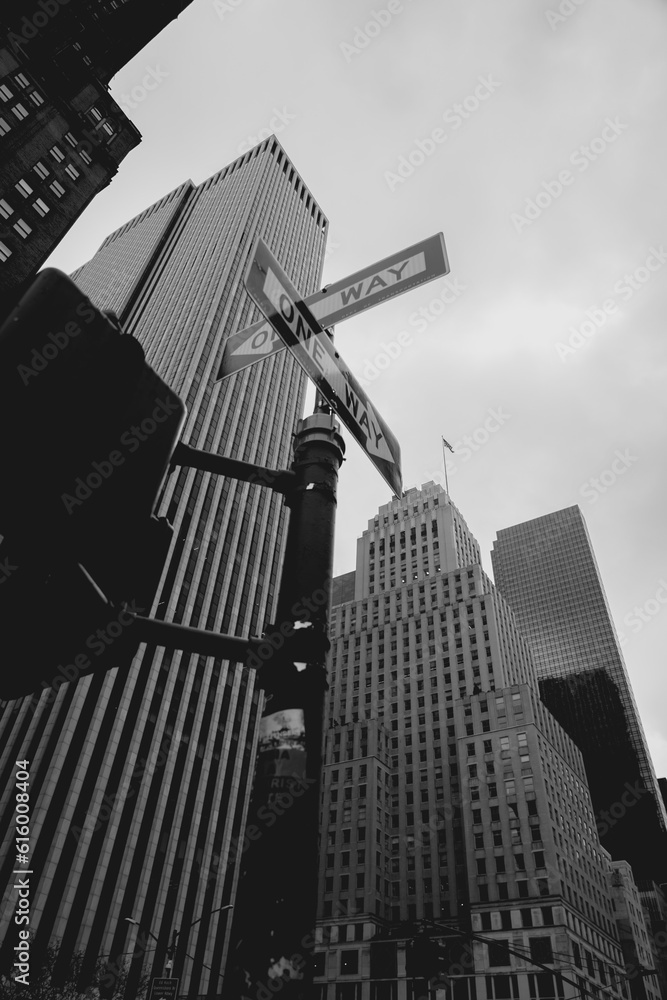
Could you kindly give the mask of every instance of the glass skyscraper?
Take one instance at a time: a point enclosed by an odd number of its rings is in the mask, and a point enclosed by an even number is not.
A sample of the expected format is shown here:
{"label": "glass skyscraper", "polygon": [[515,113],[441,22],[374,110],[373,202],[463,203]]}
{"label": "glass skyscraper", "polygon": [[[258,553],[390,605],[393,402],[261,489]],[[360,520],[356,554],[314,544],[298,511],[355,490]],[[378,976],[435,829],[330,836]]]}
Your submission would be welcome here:
{"label": "glass skyscraper", "polygon": [[[255,738],[262,695],[254,688],[254,673],[228,661],[142,646],[127,675],[111,672],[1,705],[0,720],[3,819],[0,876],[5,900],[12,898],[14,858],[9,850],[14,761],[30,760],[32,821],[31,925],[38,949],[60,942],[63,959],[82,952],[89,972],[102,954],[111,968],[131,970],[126,996],[134,998],[140,975],[162,976],[173,932],[179,931],[172,972],[192,994],[218,994],[231,920],[224,906],[234,902],[255,753]],[[289,466],[292,434],[303,409],[305,378],[287,351],[220,382],[215,381],[226,336],[261,318],[244,287],[244,274],[258,236],[266,242],[299,290],[308,295],[320,287],[328,223],[281,145],[272,136],[198,186],[186,182],[107,237],[93,259],[72,276],[98,307],[114,311],[143,345],[149,362],[186,403],[188,414],[183,440],[194,447],[271,467]],[[285,532],[283,497],[265,488],[181,467],[168,478],[158,510],[174,524],[174,539],[151,612],[155,617],[211,631],[245,636],[261,634],[274,613]],[[0,913],[3,967],[11,967],[15,930],[11,905]]]}
{"label": "glass skyscraper", "polygon": [[543,700],[582,750],[603,844],[616,860],[629,860],[638,879],[667,880],[667,818],[632,690],[584,518],[577,505],[499,531],[491,553],[496,585],[516,614],[519,627],[533,650]]}

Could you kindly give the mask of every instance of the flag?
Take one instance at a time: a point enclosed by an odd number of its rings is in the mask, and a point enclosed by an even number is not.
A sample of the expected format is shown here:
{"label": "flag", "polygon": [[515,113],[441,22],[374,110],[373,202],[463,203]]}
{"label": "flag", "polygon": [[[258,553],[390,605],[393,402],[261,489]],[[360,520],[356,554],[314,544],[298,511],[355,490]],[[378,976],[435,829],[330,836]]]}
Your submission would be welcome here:
{"label": "flag", "polygon": [[453,447],[448,443],[444,437],[442,437],[442,441],[445,446],[450,450],[450,452],[454,453],[454,451]]}

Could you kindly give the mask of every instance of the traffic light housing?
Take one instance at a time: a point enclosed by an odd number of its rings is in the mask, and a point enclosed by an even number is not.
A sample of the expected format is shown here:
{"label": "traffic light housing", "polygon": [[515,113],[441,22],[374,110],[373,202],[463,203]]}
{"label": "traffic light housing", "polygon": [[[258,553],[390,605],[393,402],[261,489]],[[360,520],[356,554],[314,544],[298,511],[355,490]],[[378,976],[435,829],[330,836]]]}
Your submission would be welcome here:
{"label": "traffic light housing", "polygon": [[185,405],[146,362],[142,346],[110,317],[97,309],[67,276],[51,268],[41,273],[0,329],[0,417],[4,429],[0,449],[3,483],[0,499],[0,630],[14,657],[0,679],[0,698],[14,698],[66,679],[125,662],[137,644],[131,637],[131,618],[126,609],[148,613],[171,540],[171,525],[152,513],[185,419]]}
{"label": "traffic light housing", "polygon": [[439,951],[437,943],[426,933],[421,933],[407,942],[406,959],[406,971],[409,978],[429,980],[438,975],[439,967]]}

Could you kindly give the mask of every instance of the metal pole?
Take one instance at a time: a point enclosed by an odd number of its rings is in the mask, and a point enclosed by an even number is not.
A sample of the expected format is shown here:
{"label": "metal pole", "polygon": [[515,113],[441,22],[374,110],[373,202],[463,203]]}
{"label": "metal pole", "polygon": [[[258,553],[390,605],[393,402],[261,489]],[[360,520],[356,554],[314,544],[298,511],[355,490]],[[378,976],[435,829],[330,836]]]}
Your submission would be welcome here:
{"label": "metal pole", "polygon": [[331,594],[337,478],[345,447],[333,415],[317,412],[300,422],[295,438],[294,463],[295,485],[285,498],[291,510],[275,625],[268,629],[256,655],[264,661],[259,678],[268,696],[261,722],[255,778],[245,840],[247,847],[243,859],[223,995],[230,1000],[265,998],[280,990],[280,1000],[308,1000],[311,981],[310,960],[314,944],[317,890],[320,780],[329,613]]}

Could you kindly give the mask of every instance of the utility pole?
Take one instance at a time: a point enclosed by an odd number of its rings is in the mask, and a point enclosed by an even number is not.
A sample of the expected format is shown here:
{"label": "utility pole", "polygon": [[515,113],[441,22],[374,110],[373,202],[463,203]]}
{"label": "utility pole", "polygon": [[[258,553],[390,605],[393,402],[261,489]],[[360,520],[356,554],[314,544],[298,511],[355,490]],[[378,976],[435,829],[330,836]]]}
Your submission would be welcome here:
{"label": "utility pole", "polygon": [[331,593],[337,479],[345,448],[335,417],[319,410],[301,422],[294,441],[293,485],[286,497],[290,518],[275,624],[269,628],[256,654],[264,661],[259,679],[266,692],[266,704],[261,721],[256,771],[247,829],[248,850],[243,860],[232,932],[233,949],[229,956],[224,996],[231,999],[270,997],[278,986],[282,1000],[306,1000],[312,975],[309,970],[316,913],[320,782],[329,612]]}

